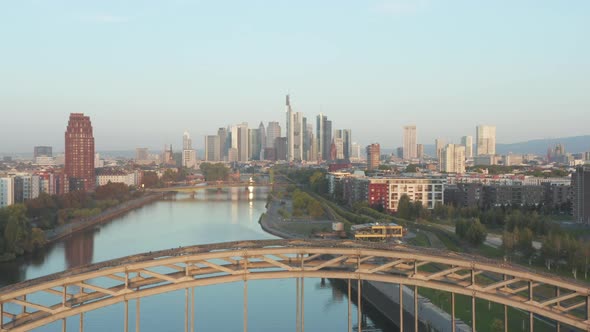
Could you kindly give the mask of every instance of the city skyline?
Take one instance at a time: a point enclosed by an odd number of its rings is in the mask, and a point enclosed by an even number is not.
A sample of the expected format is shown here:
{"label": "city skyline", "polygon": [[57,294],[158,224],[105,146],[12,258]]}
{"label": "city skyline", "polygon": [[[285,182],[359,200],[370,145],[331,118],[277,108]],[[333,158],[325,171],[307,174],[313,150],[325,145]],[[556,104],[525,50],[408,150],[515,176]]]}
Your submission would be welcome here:
{"label": "city skyline", "polygon": [[[2,152],[23,152],[37,145],[50,145],[59,149],[59,133],[53,130],[68,113],[83,112],[93,117],[100,151],[142,146],[157,147],[176,138],[186,128],[200,138],[213,128],[243,121],[253,124],[284,119],[283,96],[289,92],[296,100],[294,110],[312,118],[322,112],[341,128],[352,128],[359,143],[381,142],[383,147],[401,147],[401,134],[390,130],[411,123],[420,128],[420,143],[431,143],[435,138],[474,135],[473,127],[479,123],[491,123],[498,127],[498,143],[588,134],[590,96],[586,93],[590,68],[590,47],[581,31],[590,30],[587,14],[590,4],[584,1],[562,2],[539,1],[474,3],[463,1],[401,0],[359,2],[235,3],[229,12],[223,4],[175,1],[165,4],[105,1],[96,4],[83,3],[3,2],[0,6],[0,35],[4,42],[0,47],[5,63],[0,80],[0,111],[11,116],[10,126],[1,126],[0,141],[4,142],[17,135],[22,136],[13,147],[1,147]],[[452,120],[452,126],[439,126]],[[195,147],[202,149],[202,138]]]}

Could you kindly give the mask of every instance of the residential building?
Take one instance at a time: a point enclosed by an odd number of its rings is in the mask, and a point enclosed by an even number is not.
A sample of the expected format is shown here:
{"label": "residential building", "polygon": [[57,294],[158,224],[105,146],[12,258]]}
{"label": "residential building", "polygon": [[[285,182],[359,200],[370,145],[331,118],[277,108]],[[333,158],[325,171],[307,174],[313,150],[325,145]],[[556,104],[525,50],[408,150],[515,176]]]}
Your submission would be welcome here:
{"label": "residential building", "polygon": [[95,187],[95,170],[94,165],[95,149],[92,125],[89,117],[81,113],[71,113],[65,135],[65,173],[68,179],[71,190],[78,190],[93,191]]}
{"label": "residential building", "polygon": [[417,144],[417,149],[416,147],[417,153],[417,158],[422,161],[424,158],[424,145],[422,144]]}
{"label": "residential building", "polygon": [[489,125],[478,125],[476,129],[477,156],[486,155],[496,155],[496,127]]}
{"label": "residential building", "polygon": [[111,183],[120,183],[124,184],[128,186],[133,186],[137,187],[141,182],[141,176],[143,174],[139,171],[128,172],[120,170],[110,170],[109,169],[105,170],[97,171],[96,181],[98,186],[102,186]]}
{"label": "residential building", "polygon": [[472,159],[473,157],[473,136],[463,136],[461,139],[461,143],[465,148],[465,155],[466,159]]}
{"label": "residential building", "polygon": [[583,166],[578,166],[572,176],[572,185],[573,191],[572,204],[574,220],[578,223],[590,224],[590,166],[587,165]]}
{"label": "residential building", "polygon": [[148,148],[136,148],[136,152],[135,161],[137,163],[141,163],[149,160],[149,155]]}
{"label": "residential building", "polygon": [[452,144],[448,144],[441,150],[441,159],[439,165],[439,169],[441,172],[452,173],[465,173],[465,147],[461,145]]}
{"label": "residential building", "polygon": [[435,143],[436,155],[437,159],[439,162],[440,164],[442,151],[446,144],[446,140],[445,139],[437,138],[436,140],[435,138]]}
{"label": "residential building", "polygon": [[14,177],[0,177],[0,209],[14,204]]}
{"label": "residential building", "polygon": [[415,125],[409,125],[403,127],[403,159],[408,160],[418,159],[417,146],[417,133]]}
{"label": "residential building", "polygon": [[196,164],[197,159],[196,155],[196,151],[192,148],[192,140],[189,135],[188,131],[185,131],[183,135],[183,141],[182,162],[182,166],[188,168],[194,168]]}
{"label": "residential building", "polygon": [[369,144],[366,148],[367,160],[367,168],[369,171],[376,170],[379,168],[380,162],[380,146],[378,143],[374,143],[370,145]]}

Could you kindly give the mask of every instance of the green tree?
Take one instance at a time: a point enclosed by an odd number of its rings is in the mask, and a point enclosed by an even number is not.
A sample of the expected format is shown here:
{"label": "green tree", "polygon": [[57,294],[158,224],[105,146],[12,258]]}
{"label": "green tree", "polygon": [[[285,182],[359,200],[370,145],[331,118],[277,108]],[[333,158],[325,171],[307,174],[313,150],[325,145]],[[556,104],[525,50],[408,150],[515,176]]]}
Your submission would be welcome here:
{"label": "green tree", "polygon": [[27,245],[28,238],[28,234],[30,230],[30,226],[26,217],[26,209],[24,205],[20,204],[18,204],[7,207],[7,220],[4,232],[4,239],[6,251],[10,253],[14,253],[19,255],[23,254]]}
{"label": "green tree", "polygon": [[468,229],[466,234],[466,238],[473,246],[477,246],[483,243],[485,240],[487,236],[487,231],[484,225],[480,223],[479,219],[475,219],[475,221],[471,223],[471,224]]}
{"label": "green tree", "polygon": [[399,202],[398,203],[397,214],[400,218],[409,220],[412,216],[412,204],[409,197],[405,194],[403,194],[400,198]]}

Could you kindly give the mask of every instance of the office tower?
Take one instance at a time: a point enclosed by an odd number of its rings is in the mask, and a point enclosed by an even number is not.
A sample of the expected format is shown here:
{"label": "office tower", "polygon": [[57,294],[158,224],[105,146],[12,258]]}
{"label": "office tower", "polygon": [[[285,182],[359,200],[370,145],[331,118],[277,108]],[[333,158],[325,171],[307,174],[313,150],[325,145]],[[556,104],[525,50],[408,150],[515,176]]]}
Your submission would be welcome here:
{"label": "office tower", "polygon": [[248,129],[248,135],[249,139],[248,141],[249,147],[248,152],[249,150],[249,160],[258,160],[260,159],[261,149],[261,139],[260,130],[258,129]]}
{"label": "office tower", "polygon": [[344,129],[343,132],[343,141],[344,159],[349,161],[351,157],[352,151],[352,133],[351,129]]}
{"label": "office tower", "polygon": [[303,151],[304,155],[304,160],[313,161],[317,160],[317,153],[314,153],[315,149],[314,142],[313,125],[308,123],[307,124],[307,120],[304,116],[304,128],[305,132],[304,137],[304,143],[303,141],[304,147]]}
{"label": "office tower", "polygon": [[266,146],[269,148],[274,148],[275,142],[278,137],[281,137],[281,128],[279,123],[277,122],[272,122],[272,121],[268,123],[267,129],[266,140],[267,138]]}
{"label": "office tower", "polygon": [[176,161],[174,160],[174,156],[173,152],[172,145],[165,145],[164,148],[164,150],[162,158],[162,162],[164,165],[171,166],[176,166]]}
{"label": "office tower", "polygon": [[424,156],[424,145],[422,144],[417,144],[417,157],[419,160],[423,160]]}
{"label": "office tower", "polygon": [[441,159],[439,165],[439,169],[441,172],[452,173],[465,173],[465,148],[463,145],[449,144],[442,149],[441,155]]}
{"label": "office tower", "polygon": [[221,159],[220,136],[218,135],[207,135],[209,136],[205,136],[205,160],[208,161],[220,161]]}
{"label": "office tower", "polygon": [[473,157],[473,137],[471,136],[463,136],[461,139],[461,143],[464,147],[465,145],[465,155],[466,159],[472,159]]}
{"label": "office tower", "polygon": [[287,138],[285,137],[277,137],[275,141],[275,154],[276,160],[287,160]]}
{"label": "office tower", "polygon": [[334,144],[335,152],[334,160],[343,160],[344,158],[344,142],[343,138],[334,138],[333,140]]}
{"label": "office tower", "polygon": [[356,162],[360,161],[362,157],[361,154],[361,147],[359,143],[353,142],[351,145],[351,155],[350,160],[352,161],[356,161]]}
{"label": "office tower", "polygon": [[188,132],[188,131],[185,130],[183,136],[183,150],[188,150],[192,149],[192,141]]}
{"label": "office tower", "polygon": [[578,223],[590,224],[590,166],[586,165],[577,167],[575,173],[572,174],[573,204],[572,204],[574,220]]}
{"label": "office tower", "polygon": [[303,125],[305,118],[301,112],[292,113],[292,120],[291,124],[292,136],[291,134],[292,140],[288,142],[291,153],[289,161],[300,161],[304,160],[303,156],[304,140],[304,133],[305,133]]}
{"label": "office tower", "polygon": [[92,125],[89,117],[81,113],[71,113],[65,135],[65,173],[69,181],[70,191],[76,190],[93,191],[95,187],[95,179],[94,158],[95,149]]}
{"label": "office tower", "polygon": [[242,162],[247,162],[249,154],[248,151],[249,146],[248,141],[248,126],[246,122],[231,127],[231,148],[236,149],[237,151],[237,161]]}
{"label": "office tower", "polygon": [[312,162],[316,162],[318,158],[317,145],[318,147],[317,140],[313,134],[313,127],[309,133],[309,134],[311,138],[309,144],[309,149],[308,158],[307,160]]}
{"label": "office tower", "polygon": [[403,159],[403,147],[397,147],[396,150],[396,157],[401,158],[399,159]]}
{"label": "office tower", "polygon": [[182,166],[185,167],[190,168],[194,168],[196,164],[196,152],[192,147],[192,140],[189,134],[186,130],[183,135],[183,139],[182,162]]}
{"label": "office tower", "polygon": [[417,147],[417,133],[415,125],[403,126],[403,159],[407,160],[416,159],[418,158]]}
{"label": "office tower", "polygon": [[287,149],[287,160],[291,162],[294,158],[294,133],[293,114],[292,109],[290,103],[290,96],[286,94],[286,127]]}
{"label": "office tower", "polygon": [[483,155],[496,155],[496,127],[488,125],[478,125],[476,129],[477,153],[478,156]]}
{"label": "office tower", "polygon": [[227,160],[228,156],[228,152],[229,148],[228,143],[228,129],[222,127],[218,129],[217,135],[219,139],[219,159],[217,159],[221,161],[223,160]]}
{"label": "office tower", "polygon": [[318,142],[318,155],[323,161],[330,160],[330,153],[332,141],[332,122],[326,119],[328,118],[320,113],[316,119],[316,138]]}
{"label": "office tower", "polygon": [[100,168],[104,167],[104,160],[101,159],[99,153],[95,153],[94,160],[94,168]]}
{"label": "office tower", "polygon": [[52,157],[52,147],[50,146],[35,146],[34,149],[34,159],[36,159],[38,157]]}
{"label": "office tower", "polygon": [[374,143],[370,145],[369,144],[366,148],[367,160],[367,167],[369,171],[378,169],[380,164],[380,146],[378,143]]}
{"label": "office tower", "polygon": [[261,121],[258,129],[260,137],[260,152],[258,158],[258,160],[265,160],[265,150],[267,141],[266,138],[266,130],[262,121]]}
{"label": "office tower", "polygon": [[440,164],[442,150],[446,144],[446,143],[445,139],[442,139],[438,138],[436,139],[435,140],[435,146],[437,159],[439,162]]}

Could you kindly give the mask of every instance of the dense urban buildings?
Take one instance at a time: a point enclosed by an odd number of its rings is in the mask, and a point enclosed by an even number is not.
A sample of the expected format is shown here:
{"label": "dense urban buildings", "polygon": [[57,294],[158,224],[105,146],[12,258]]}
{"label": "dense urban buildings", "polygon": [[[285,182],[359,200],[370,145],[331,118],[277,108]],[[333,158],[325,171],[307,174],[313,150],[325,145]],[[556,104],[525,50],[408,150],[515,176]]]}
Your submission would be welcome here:
{"label": "dense urban buildings", "polygon": [[185,131],[183,135],[183,139],[182,162],[182,166],[185,167],[190,168],[194,168],[196,164],[197,159],[196,155],[196,151],[192,147],[192,140],[188,131]]}
{"label": "dense urban buildings", "polygon": [[403,159],[407,160],[418,159],[417,146],[417,133],[415,125],[409,125],[403,127]]}
{"label": "dense urban buildings", "polygon": [[33,156],[35,159],[39,157],[52,157],[53,155],[51,146],[35,146],[34,149],[34,156]]}
{"label": "dense urban buildings", "polygon": [[578,223],[590,224],[590,166],[578,166],[575,172],[572,176],[573,198],[573,210],[574,220]]}
{"label": "dense urban buildings", "polygon": [[95,187],[95,172],[94,163],[95,151],[93,131],[90,118],[81,113],[71,113],[65,135],[65,173],[68,178],[70,190],[78,190],[93,191]]}
{"label": "dense urban buildings", "polygon": [[478,125],[476,129],[477,156],[488,155],[496,155],[496,127],[488,125]]}

